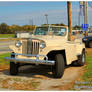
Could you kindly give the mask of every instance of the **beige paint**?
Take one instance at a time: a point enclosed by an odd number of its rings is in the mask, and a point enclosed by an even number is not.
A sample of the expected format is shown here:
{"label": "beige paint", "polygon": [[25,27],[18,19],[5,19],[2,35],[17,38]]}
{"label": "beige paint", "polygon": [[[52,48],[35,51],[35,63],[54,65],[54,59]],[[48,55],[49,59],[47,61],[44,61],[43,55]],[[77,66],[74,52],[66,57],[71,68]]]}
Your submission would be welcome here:
{"label": "beige paint", "polygon": [[[43,35],[39,36],[41,35],[38,36],[32,35],[33,40],[36,41],[44,41],[46,43],[46,47],[44,49],[40,50],[39,54],[42,55],[46,55],[50,52],[54,50],[55,51],[61,50],[65,50],[66,57],[67,63],[67,64],[71,64],[72,62],[73,61],[78,59],[77,56],[78,54],[79,56],[82,52],[83,48],[85,48],[85,45],[81,42],[76,42],[75,40],[71,41],[68,41],[68,29],[66,26],[67,29],[66,36],[54,36],[50,35],[42,36]],[[14,45],[10,46],[10,48],[16,53],[22,53],[22,46],[19,48],[18,48]],[[35,57],[28,57],[20,56],[19,54],[18,58],[28,58],[35,59]],[[25,41],[28,39],[22,39],[21,42],[25,40]],[[40,57],[41,60],[45,58]]]}

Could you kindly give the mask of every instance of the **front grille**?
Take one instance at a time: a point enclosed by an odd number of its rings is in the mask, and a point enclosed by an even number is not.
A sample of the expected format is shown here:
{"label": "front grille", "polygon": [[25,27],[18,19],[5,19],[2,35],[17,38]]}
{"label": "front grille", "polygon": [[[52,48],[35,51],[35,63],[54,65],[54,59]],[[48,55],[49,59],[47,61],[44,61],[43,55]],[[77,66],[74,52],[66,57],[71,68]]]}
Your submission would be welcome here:
{"label": "front grille", "polygon": [[39,54],[39,46],[40,42],[38,41],[26,40],[28,41],[23,41],[22,44],[22,53],[25,54],[36,54],[34,55]]}

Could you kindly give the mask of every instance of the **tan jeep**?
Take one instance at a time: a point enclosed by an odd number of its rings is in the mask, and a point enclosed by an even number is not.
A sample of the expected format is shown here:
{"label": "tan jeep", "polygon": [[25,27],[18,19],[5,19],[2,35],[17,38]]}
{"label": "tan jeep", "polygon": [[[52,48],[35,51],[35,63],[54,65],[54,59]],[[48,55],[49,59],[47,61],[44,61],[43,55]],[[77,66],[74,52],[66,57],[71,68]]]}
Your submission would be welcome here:
{"label": "tan jeep", "polygon": [[79,42],[74,41],[76,40],[70,41],[68,41],[68,27],[66,26],[54,26],[48,25],[50,26],[46,26],[36,27],[36,28],[33,35],[29,38],[24,38],[15,42],[15,44],[10,46],[10,48],[14,51],[11,53],[11,57],[6,57],[4,58],[10,61],[10,74],[12,75],[16,75],[18,73],[18,69],[21,64],[28,64],[26,63],[33,65],[31,64],[40,65],[48,65],[52,67],[52,70],[54,77],[58,78],[62,77],[62,76],[64,72],[65,66],[70,64],[75,61],[77,65],[81,65],[80,66],[84,65],[85,61],[85,46],[81,41]]}

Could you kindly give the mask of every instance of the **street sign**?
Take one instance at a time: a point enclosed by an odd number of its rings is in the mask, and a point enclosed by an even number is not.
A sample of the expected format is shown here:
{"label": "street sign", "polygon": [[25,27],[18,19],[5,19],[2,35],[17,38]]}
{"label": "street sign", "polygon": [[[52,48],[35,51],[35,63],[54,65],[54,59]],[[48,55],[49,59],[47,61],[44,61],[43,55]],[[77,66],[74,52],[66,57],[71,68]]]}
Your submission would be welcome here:
{"label": "street sign", "polygon": [[88,29],[88,24],[82,24],[82,27],[83,31],[87,31]]}

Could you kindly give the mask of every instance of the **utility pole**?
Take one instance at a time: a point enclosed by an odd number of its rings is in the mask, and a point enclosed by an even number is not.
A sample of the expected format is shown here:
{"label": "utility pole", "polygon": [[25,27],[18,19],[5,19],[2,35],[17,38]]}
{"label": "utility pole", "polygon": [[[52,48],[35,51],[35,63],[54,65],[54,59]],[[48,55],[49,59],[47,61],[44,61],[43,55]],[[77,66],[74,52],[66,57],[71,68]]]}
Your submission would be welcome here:
{"label": "utility pole", "polygon": [[78,24],[80,27],[80,12],[79,10],[78,20]]}
{"label": "utility pole", "polygon": [[46,18],[47,26],[48,24],[48,14],[45,14]]}
{"label": "utility pole", "polygon": [[72,15],[71,2],[69,1],[68,0],[67,5],[68,17],[68,26],[69,30],[68,39],[70,42],[72,39]]}
{"label": "utility pole", "polygon": [[[86,25],[87,24],[88,26],[88,22],[87,9],[87,1],[84,1],[84,24]],[[87,36],[87,32],[88,30],[85,31],[85,36]]]}

